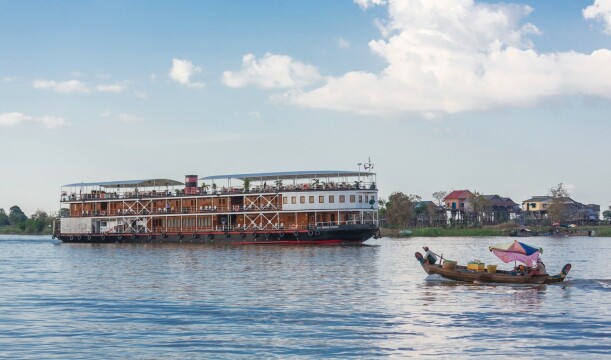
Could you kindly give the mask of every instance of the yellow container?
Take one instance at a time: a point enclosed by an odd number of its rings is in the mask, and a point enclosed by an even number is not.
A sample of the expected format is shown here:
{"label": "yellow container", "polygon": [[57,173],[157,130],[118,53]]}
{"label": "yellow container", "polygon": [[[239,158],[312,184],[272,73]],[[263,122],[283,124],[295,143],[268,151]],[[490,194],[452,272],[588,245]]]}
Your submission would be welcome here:
{"label": "yellow container", "polygon": [[469,262],[467,265],[467,269],[469,270],[480,271],[484,271],[485,269],[485,263],[483,263],[476,261],[472,261],[474,262]]}
{"label": "yellow container", "polygon": [[496,273],[497,267],[497,265],[488,265],[487,268],[488,273]]}

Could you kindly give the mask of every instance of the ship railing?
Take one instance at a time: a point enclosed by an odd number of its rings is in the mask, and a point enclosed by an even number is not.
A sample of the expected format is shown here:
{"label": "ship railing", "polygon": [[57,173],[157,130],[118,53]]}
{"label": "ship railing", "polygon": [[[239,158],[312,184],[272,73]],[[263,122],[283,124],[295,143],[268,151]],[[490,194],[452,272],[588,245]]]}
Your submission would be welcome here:
{"label": "ship railing", "polygon": [[61,202],[96,200],[131,199],[151,198],[160,197],[166,198],[175,197],[189,197],[207,195],[251,194],[287,192],[294,191],[359,190],[377,190],[377,186],[375,182],[366,182],[362,181],[359,183],[332,183],[304,184],[273,186],[254,186],[248,190],[241,188],[222,188],[212,191],[203,190],[199,188],[191,192],[187,192],[183,190],[169,191],[138,191],[116,192],[108,192],[96,190],[84,194],[80,193],[75,193],[61,192],[60,199]]}

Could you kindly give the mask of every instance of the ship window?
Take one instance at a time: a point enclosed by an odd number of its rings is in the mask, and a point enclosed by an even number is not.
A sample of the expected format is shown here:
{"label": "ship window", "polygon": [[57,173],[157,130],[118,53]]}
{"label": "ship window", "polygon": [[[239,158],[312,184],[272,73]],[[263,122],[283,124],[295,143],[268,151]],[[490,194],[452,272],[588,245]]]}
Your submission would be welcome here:
{"label": "ship window", "polygon": [[351,203],[355,203],[355,197],[356,199],[355,195],[350,195],[350,201]]}
{"label": "ship window", "polygon": [[283,197],[283,204],[287,204],[288,202],[288,197],[284,196],[286,197]]}
{"label": "ship window", "polygon": [[339,202],[341,203],[345,203],[345,195],[340,195],[339,198]]}
{"label": "ship window", "polygon": [[324,196],[320,195],[322,196],[319,196],[319,203],[324,203]]}
{"label": "ship window", "polygon": [[309,203],[314,203],[314,196],[309,196]]}
{"label": "ship window", "polygon": [[362,203],[363,201],[363,196],[361,195],[359,195],[359,203]]}
{"label": "ship window", "polygon": [[292,196],[291,198],[291,202],[292,204],[296,204],[296,196]]}
{"label": "ship window", "polygon": [[300,202],[301,204],[305,204],[305,196],[300,196]]}
{"label": "ship window", "polygon": [[334,203],[334,195],[330,195],[329,198],[329,203]]}

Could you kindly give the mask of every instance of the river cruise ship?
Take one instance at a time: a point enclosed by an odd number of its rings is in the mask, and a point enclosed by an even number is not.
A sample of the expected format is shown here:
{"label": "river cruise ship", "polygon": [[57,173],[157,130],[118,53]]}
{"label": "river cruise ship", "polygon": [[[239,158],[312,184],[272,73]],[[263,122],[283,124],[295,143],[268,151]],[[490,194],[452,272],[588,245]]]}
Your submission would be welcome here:
{"label": "river cruise ship", "polygon": [[360,243],[379,235],[378,220],[378,192],[375,173],[364,171],[295,171],[283,172],[219,175],[200,178],[195,175],[186,175],[184,183],[169,179],[153,179],[65,184],[61,190],[61,218],[54,225],[54,237],[66,242],[112,243],[119,242],[155,243],[165,242],[253,244],[333,244]]}

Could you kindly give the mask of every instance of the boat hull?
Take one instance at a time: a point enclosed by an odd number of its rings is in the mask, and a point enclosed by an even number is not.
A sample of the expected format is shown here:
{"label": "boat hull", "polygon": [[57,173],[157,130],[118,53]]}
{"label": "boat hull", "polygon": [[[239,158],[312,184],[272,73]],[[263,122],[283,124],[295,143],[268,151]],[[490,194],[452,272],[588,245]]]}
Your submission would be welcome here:
{"label": "boat hull", "polygon": [[557,275],[545,275],[529,276],[517,274],[506,271],[498,271],[494,273],[490,273],[486,271],[477,271],[469,270],[463,266],[458,266],[454,269],[448,269],[444,268],[440,265],[434,264],[429,264],[423,261],[422,255],[416,252],[416,257],[421,264],[426,273],[430,275],[436,274],[448,279],[457,281],[470,282],[512,284],[550,284],[562,282],[570,270],[570,264],[567,264],[561,273]]}
{"label": "boat hull", "polygon": [[379,234],[379,229],[368,225],[360,226],[340,226],[307,230],[278,230],[268,231],[264,230],[195,232],[175,233],[109,234],[59,234],[55,237],[65,243],[196,243],[244,245],[255,244],[294,244],[298,245],[313,244],[359,244]]}

